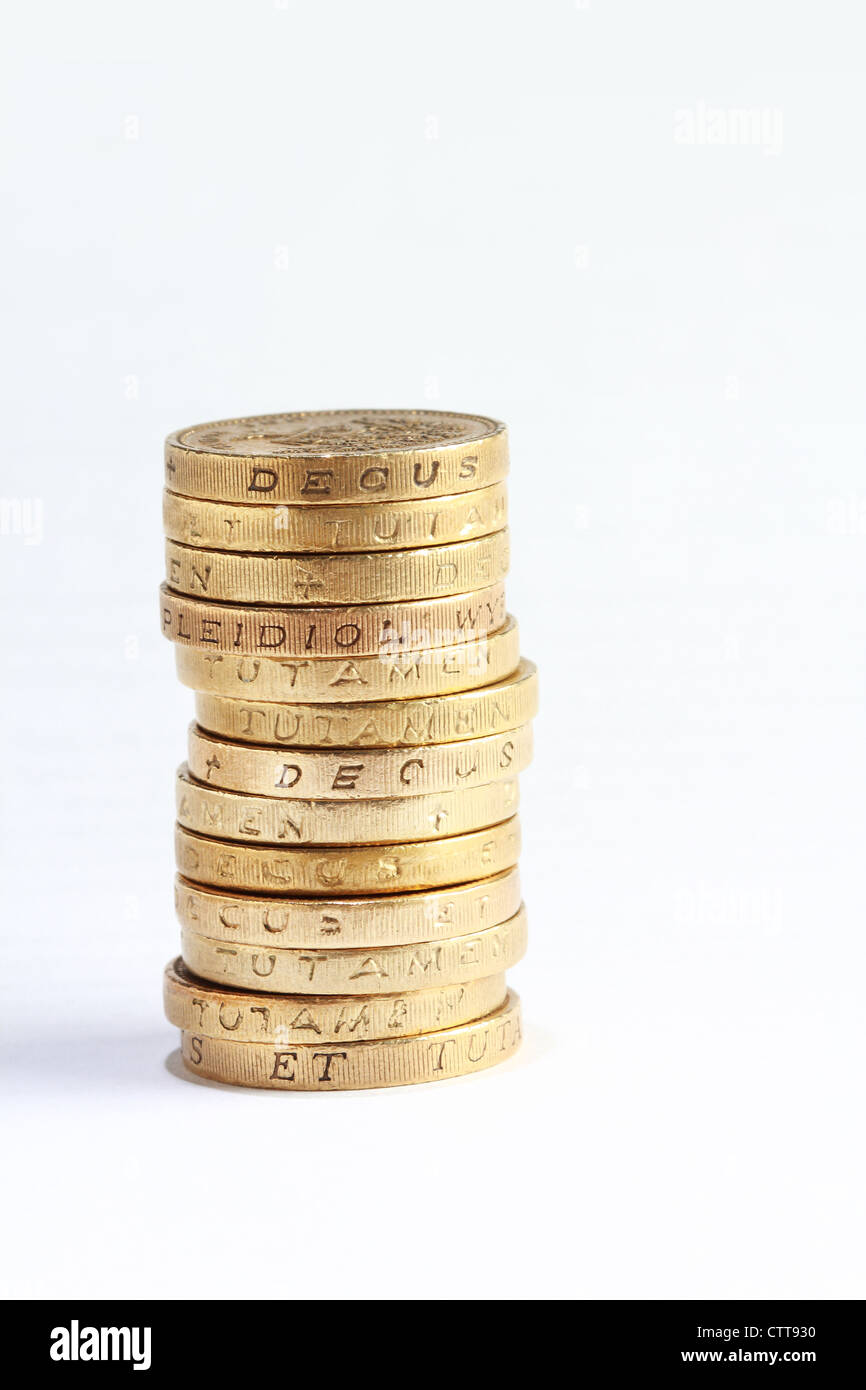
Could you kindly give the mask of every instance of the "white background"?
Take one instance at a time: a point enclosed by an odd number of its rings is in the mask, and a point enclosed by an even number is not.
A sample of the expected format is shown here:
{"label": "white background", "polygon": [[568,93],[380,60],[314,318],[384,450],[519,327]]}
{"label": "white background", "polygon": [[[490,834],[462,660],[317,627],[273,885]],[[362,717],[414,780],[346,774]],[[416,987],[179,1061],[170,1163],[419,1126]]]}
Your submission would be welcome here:
{"label": "white background", "polygon": [[[866,816],[866,484],[863,477],[864,201],[862,31],[854,4],[437,1],[436,5],[258,0],[59,4],[18,7],[3,62],[5,406],[0,454],[3,692],[2,860],[7,1134],[3,1150],[6,1291],[21,1296],[562,1298],[863,1296],[863,847]],[[159,631],[161,441],[170,428],[268,409],[424,405],[494,414],[510,424],[513,569],[508,598],[544,684],[535,765],[523,779],[524,879],[532,948],[513,976],[529,1023],[523,1054],[501,1070],[435,1086],[325,1097],[232,1091],[183,1080],[161,1008],[161,969],[179,945],[171,894],[173,776],[193,707]]]}

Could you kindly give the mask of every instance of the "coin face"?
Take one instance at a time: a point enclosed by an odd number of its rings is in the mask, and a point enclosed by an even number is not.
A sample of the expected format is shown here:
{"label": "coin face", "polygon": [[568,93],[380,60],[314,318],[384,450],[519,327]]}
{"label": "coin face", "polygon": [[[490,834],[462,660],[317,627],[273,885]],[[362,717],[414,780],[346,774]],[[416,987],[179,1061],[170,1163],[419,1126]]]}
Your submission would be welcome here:
{"label": "coin face", "polygon": [[337,411],[301,412],[251,417],[197,425],[179,432],[171,442],[187,450],[198,450],[234,457],[283,457],[288,458],[361,457],[462,445],[502,433],[505,427],[491,418],[436,411],[400,410],[345,410]]}

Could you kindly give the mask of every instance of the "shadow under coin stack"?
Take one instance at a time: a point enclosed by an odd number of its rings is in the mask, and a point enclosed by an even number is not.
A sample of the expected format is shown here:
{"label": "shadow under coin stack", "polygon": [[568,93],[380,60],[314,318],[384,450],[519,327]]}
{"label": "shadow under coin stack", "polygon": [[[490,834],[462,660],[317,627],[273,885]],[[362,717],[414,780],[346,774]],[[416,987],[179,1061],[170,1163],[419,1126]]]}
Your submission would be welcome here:
{"label": "shadow under coin stack", "polygon": [[518,876],[517,774],[528,764],[537,693],[535,668],[520,658],[517,625],[506,612],[503,580],[508,567],[506,428],[491,419],[439,412],[374,410],[283,414],[200,425],[170,436],[166,445],[167,578],[161,592],[163,633],[175,643],[179,678],[197,693],[187,759],[177,775],[177,900],[183,955],[165,971],[165,1012],[182,1031],[183,1060],[194,1073],[226,1083],[291,1090],[358,1089],[442,1079],[490,1067],[514,1053],[520,1041],[519,1003],[503,973],[525,952],[526,922]]}

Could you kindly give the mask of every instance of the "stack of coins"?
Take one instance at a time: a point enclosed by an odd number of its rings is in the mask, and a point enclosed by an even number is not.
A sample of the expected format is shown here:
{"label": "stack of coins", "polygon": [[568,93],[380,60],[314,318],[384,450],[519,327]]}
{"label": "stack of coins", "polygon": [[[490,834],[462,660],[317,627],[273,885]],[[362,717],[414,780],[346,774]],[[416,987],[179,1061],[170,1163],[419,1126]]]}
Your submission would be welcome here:
{"label": "stack of coins", "polygon": [[162,631],[175,643],[179,679],[196,692],[196,721],[189,730],[188,762],[177,772],[177,903],[183,955],[165,971],[166,1015],[181,1028],[184,1063],[199,1075],[234,1084],[292,1090],[354,1089],[442,1079],[489,1067],[513,1054],[520,1041],[519,1003],[503,973],[525,950],[526,922],[518,876],[517,775],[530,760],[537,687],[534,666],[520,659],[517,625],[506,612],[503,580],[508,567],[506,428],[492,419],[439,412],[374,410],[285,414],[219,422],[179,431],[166,442],[167,574],[161,591]]}

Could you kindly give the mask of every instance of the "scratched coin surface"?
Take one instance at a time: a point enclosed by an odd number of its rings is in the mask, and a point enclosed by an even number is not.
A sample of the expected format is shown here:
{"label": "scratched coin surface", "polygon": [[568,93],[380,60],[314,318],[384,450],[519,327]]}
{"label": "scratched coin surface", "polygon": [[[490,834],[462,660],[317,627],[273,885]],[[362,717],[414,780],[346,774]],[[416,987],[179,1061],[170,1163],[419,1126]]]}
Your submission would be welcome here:
{"label": "scratched coin surface", "polygon": [[501,627],[506,617],[504,586],[501,582],[466,594],[405,603],[318,607],[234,605],[175,594],[165,583],[160,588],[163,635],[174,642],[217,652],[257,656],[310,657],[335,657],[378,656],[387,659],[405,651],[416,651],[474,641]]}
{"label": "scratched coin surface", "polygon": [[326,606],[400,602],[463,594],[502,580],[508,572],[509,540],[507,529],[479,539],[420,549],[377,553],[312,555],[231,553],[186,546],[170,540],[166,542],[166,580],[173,591],[223,602],[297,606],[314,604]]}
{"label": "scratched coin surface", "polygon": [[180,682],[194,690],[225,696],[276,702],[302,702],[331,706],[362,701],[422,699],[483,687],[499,681],[516,670],[519,660],[519,630],[514,618],[507,614],[503,627],[478,639],[447,646],[371,656],[281,658],[261,656],[242,656],[175,644],[175,663]]}
{"label": "scratched coin surface", "polygon": [[304,504],[385,502],[447,496],[480,489],[501,482],[508,472],[508,451],[505,425],[486,417],[427,410],[340,410],[257,416],[198,425],[170,434],[165,445],[165,482],[171,490],[187,496],[213,500]]}
{"label": "scratched coin surface", "polygon": [[538,711],[538,685],[536,667],[523,659],[516,671],[504,680],[478,689],[447,694],[438,698],[365,701],[330,708],[310,702],[270,703],[198,692],[195,703],[197,722],[207,733],[245,743],[312,747],[413,747],[483,737],[527,723]]}
{"label": "scratched coin surface", "polygon": [[163,500],[164,531],[170,539],[191,546],[220,550],[258,553],[373,552],[446,545],[501,531],[507,524],[507,494],[504,482],[474,491],[430,500],[337,506],[223,503],[185,497],[165,488]]}
{"label": "scratched coin surface", "polygon": [[414,1037],[338,1043],[292,1043],[282,1046],[213,1038],[192,1031],[182,1031],[181,1044],[183,1061],[193,1074],[230,1084],[282,1090],[326,1091],[376,1088],[448,1079],[489,1068],[512,1057],[521,1043],[520,998],[510,989],[504,1004],[481,1020]]}
{"label": "scratched coin surface", "polygon": [[454,985],[436,985],[422,989],[372,996],[291,996],[235,989],[203,980],[190,973],[180,957],[166,967],[164,975],[164,1009],[169,1022],[182,1029],[210,1037],[270,1044],[333,1042],[408,1036],[463,1024],[485,1016],[502,1005],[506,997],[505,975],[501,973]]}
{"label": "scratched coin surface", "polygon": [[518,869],[512,868],[485,879],[434,891],[364,897],[275,897],[249,893],[220,891],[194,883],[177,874],[175,885],[175,906],[180,923],[198,934],[234,944],[263,945],[280,944],[295,947],[363,947],[401,944],[461,936],[507,920],[516,913],[522,901]]}
{"label": "scratched coin surface", "polygon": [[512,817],[518,809],[519,793],[517,778],[432,794],[357,800],[303,800],[244,794],[205,785],[189,775],[186,765],[181,765],[176,782],[177,821],[188,830],[252,844],[289,845],[389,844],[410,840],[429,840],[491,826]]}
{"label": "scratched coin surface", "polygon": [[342,749],[276,748],[219,739],[190,724],[188,736],[188,764],[191,775],[206,786],[276,798],[295,798],[367,800],[466,789],[512,778],[529,764],[532,751],[532,727],[528,724],[498,734],[415,749],[397,748]]}
{"label": "scratched coin surface", "polygon": [[199,835],[176,825],[175,834],[177,869],[192,881],[231,890],[260,891],[275,895],[362,895],[411,892],[462,884],[492,876],[517,864],[520,848],[519,820],[516,816],[489,828],[433,841],[418,841],[390,845],[333,847],[317,846],[276,847],[241,844]]}

